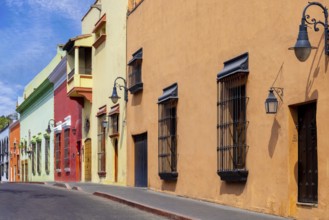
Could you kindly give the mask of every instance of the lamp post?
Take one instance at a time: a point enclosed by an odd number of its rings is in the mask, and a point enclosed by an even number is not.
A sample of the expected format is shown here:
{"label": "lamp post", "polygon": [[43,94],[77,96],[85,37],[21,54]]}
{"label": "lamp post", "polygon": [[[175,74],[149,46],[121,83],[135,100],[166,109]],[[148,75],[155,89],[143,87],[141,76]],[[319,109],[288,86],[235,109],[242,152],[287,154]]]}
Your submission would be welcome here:
{"label": "lamp post", "polygon": [[[128,91],[126,81],[125,79],[121,77],[117,77],[114,82],[114,84],[112,94],[109,98],[111,99],[114,104],[117,103],[118,99],[120,99],[120,97],[119,97],[117,92],[117,88],[118,86],[120,90],[124,89],[124,99],[127,103],[128,99]],[[124,84],[125,85],[121,85],[117,83],[117,80],[119,79],[123,80]]]}
{"label": "lamp post", "polygon": [[[297,41],[294,47],[289,48],[290,50],[294,50],[297,58],[299,60],[302,62],[306,61],[310,54],[311,50],[312,49],[316,49],[316,47],[311,46],[310,41],[309,43],[307,28],[307,24],[313,25],[314,31],[319,31],[319,29],[316,25],[320,24],[324,26],[324,33],[325,47],[324,51],[326,55],[329,55],[328,36],[328,9],[320,3],[316,2],[309,2],[307,6],[304,8],[302,16],[301,23],[299,27],[299,32],[298,36]],[[324,22],[316,20],[314,17],[309,22],[310,16],[306,14],[307,9],[311,6],[313,6],[314,5],[320,7],[323,11],[325,19]]]}
{"label": "lamp post", "polygon": [[278,105],[278,101],[274,93],[275,92],[279,97],[282,102],[283,90],[283,88],[275,87],[271,87],[269,91],[269,93],[267,99],[265,101],[265,109],[267,114],[276,114],[277,112]]}
{"label": "lamp post", "polygon": [[53,122],[52,126],[54,126],[55,121],[52,119],[51,118],[48,122],[48,125],[46,131],[49,135],[51,132],[51,127],[49,126],[51,126],[50,122],[52,121]]}

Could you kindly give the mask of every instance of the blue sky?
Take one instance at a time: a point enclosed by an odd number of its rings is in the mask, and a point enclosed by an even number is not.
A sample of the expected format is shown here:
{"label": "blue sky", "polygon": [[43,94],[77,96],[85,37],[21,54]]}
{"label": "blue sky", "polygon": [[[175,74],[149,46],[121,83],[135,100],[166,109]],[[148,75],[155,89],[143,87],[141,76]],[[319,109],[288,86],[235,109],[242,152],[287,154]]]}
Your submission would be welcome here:
{"label": "blue sky", "polygon": [[17,98],[22,96],[25,85],[48,64],[55,55],[57,44],[66,43],[68,39],[81,33],[81,19],[95,1],[96,0],[0,0],[0,97],[0,115],[7,115],[15,111]]}

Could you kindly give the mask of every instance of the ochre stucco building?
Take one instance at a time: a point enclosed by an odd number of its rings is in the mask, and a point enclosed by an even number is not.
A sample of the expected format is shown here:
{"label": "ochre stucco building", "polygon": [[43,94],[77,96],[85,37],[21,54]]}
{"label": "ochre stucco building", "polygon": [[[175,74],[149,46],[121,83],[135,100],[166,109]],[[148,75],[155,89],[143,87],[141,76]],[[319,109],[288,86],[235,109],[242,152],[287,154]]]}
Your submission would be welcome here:
{"label": "ochre stucco building", "polygon": [[[289,2],[285,1],[220,1],[214,0],[200,1],[196,0],[184,1],[145,0],[139,2],[131,1],[127,21],[127,76],[130,92],[127,107],[127,115],[128,185],[148,187],[155,190],[209,201],[250,210],[300,219],[327,219],[329,197],[328,184],[329,178],[327,137],[328,129],[329,78],[327,64],[327,57],[323,50],[323,30],[321,24],[319,33],[309,27],[309,38],[312,44],[318,47],[305,62],[297,61],[294,52],[287,49],[295,44],[303,10],[308,1]],[[266,114],[264,104],[271,87],[283,88],[275,95],[280,103],[276,114]],[[323,14],[321,8],[313,7],[307,12],[318,19],[323,20]],[[321,1],[324,5],[329,2]]]}

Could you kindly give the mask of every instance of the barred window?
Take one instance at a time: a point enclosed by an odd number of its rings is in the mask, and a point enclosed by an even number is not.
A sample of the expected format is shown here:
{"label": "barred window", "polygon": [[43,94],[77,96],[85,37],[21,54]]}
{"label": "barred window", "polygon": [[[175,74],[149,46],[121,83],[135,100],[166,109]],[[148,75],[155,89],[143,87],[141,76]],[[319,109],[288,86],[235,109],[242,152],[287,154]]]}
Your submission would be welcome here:
{"label": "barred window", "polygon": [[41,141],[37,141],[36,145],[37,147],[37,159],[36,157],[37,161],[37,171],[40,176],[41,172]]}
{"label": "barred window", "polygon": [[111,138],[119,135],[119,116],[120,110],[119,105],[114,105],[116,106],[111,107],[111,109],[108,115],[109,121],[109,135]]}
{"label": "barred window", "polygon": [[133,57],[128,63],[129,69],[128,67],[129,86],[129,90],[131,94],[137,93],[143,89],[142,76],[142,63],[143,51],[144,50],[140,49],[132,55]]}
{"label": "barred window", "polygon": [[173,84],[173,85],[164,89],[163,95],[159,98],[158,107],[159,113],[158,118],[158,161],[159,175],[161,179],[166,180],[176,180],[178,175],[177,170],[177,107],[177,101],[178,103],[177,91],[178,87],[177,84]]}
{"label": "barred window", "polygon": [[59,133],[56,134],[55,146],[55,150],[56,164],[56,171],[60,172],[61,170],[61,134]]}
{"label": "barred window", "polygon": [[49,155],[50,149],[50,138],[47,138],[46,136],[45,141],[45,170],[47,174],[48,174],[50,170],[49,168],[50,158],[50,153]]}
{"label": "barred window", "polygon": [[70,165],[70,130],[68,129],[67,128],[64,132],[64,167],[67,173],[69,171]]}
{"label": "barred window", "polygon": [[105,133],[106,131],[106,127],[103,127],[103,121],[106,120],[106,114],[103,114],[98,117],[98,175],[102,177],[106,175],[106,150],[105,152],[106,137]]}
{"label": "barred window", "polygon": [[32,144],[32,174],[35,175],[35,162],[36,154],[35,156],[36,152],[36,144],[34,141]]}
{"label": "barred window", "polygon": [[223,181],[246,181],[248,172],[246,169],[246,155],[247,151],[246,136],[247,127],[246,112],[247,97],[246,96],[246,85],[247,75],[244,73],[237,73],[222,79],[218,81],[218,102],[217,106],[218,114],[218,123],[217,127],[218,131],[218,149],[217,147],[218,155],[218,173]]}

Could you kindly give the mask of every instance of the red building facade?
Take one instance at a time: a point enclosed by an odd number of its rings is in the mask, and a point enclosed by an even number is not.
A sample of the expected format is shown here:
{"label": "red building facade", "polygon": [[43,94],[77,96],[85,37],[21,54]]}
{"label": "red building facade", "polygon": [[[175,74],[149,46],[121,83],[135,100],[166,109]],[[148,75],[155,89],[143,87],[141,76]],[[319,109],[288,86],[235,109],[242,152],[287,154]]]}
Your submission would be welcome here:
{"label": "red building facade", "polygon": [[82,104],[74,100],[70,99],[67,95],[66,81],[64,81],[59,87],[54,90],[54,119],[55,123],[54,136],[54,148],[55,154],[54,163],[54,177],[55,181],[72,182],[80,181],[81,177],[81,126],[82,108]]}

